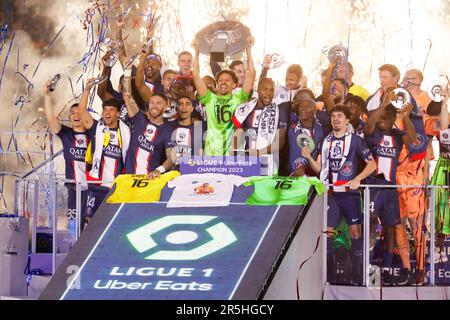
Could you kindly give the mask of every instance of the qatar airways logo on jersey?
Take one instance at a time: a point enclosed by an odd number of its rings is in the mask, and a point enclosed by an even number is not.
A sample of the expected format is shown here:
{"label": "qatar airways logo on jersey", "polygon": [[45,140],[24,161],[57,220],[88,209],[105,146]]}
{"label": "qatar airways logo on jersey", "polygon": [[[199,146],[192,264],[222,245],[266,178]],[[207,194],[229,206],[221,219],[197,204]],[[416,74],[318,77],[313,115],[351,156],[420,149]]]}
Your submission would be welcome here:
{"label": "qatar airways logo on jersey", "polygon": [[336,172],[340,171],[341,167],[341,162],[343,161],[339,160],[331,160],[330,163],[331,170],[334,172]]}
{"label": "qatar airways logo on jersey", "polygon": [[107,156],[116,158],[121,156],[122,151],[120,147],[116,145],[109,145],[102,150],[104,150],[104,154]]}
{"label": "qatar airways logo on jersey", "polygon": [[140,135],[138,138],[139,143],[140,143],[139,147],[151,153],[155,152],[154,151],[154,144],[153,146],[144,135]]}
{"label": "qatar airways logo on jersey", "polygon": [[76,160],[80,160],[84,161],[86,154],[86,149],[76,148],[72,148],[70,149],[70,153],[74,158]]}
{"label": "qatar airways logo on jersey", "polygon": [[374,148],[375,154],[377,154],[379,156],[384,157],[395,158],[397,155],[397,148],[393,146],[391,142],[389,141],[385,141],[381,144],[383,145],[376,145]]}

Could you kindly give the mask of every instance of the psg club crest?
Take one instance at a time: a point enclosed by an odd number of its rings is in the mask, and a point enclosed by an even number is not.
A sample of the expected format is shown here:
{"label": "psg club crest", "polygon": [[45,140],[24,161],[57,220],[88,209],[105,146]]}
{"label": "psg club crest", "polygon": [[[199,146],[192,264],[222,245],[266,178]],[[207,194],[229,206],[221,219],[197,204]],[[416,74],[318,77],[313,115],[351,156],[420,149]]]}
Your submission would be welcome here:
{"label": "psg club crest", "polygon": [[306,166],[307,164],[307,160],[303,158],[297,158],[294,162],[293,164],[293,168],[291,168],[295,170],[297,169],[301,166]]}
{"label": "psg club crest", "polygon": [[341,174],[346,177],[348,177],[352,175],[353,173],[353,164],[350,162],[346,162],[343,166],[341,170]]}
{"label": "psg club crest", "polygon": [[425,139],[423,135],[421,134],[417,134],[417,138],[415,142],[411,145],[413,149],[421,149],[424,145],[425,143]]}
{"label": "psg club crest", "polygon": [[153,141],[155,137],[157,129],[152,125],[148,125],[146,130],[145,133],[145,138],[150,141]]}

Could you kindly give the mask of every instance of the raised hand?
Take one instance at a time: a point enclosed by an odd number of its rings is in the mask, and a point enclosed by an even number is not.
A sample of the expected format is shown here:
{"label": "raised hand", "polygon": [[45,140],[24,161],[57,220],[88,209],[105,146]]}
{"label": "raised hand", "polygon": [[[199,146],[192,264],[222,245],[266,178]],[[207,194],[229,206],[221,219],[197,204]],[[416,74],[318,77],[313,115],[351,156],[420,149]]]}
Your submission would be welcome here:
{"label": "raised hand", "polygon": [[268,54],[266,56],[265,54],[264,61],[264,68],[269,69],[272,61],[272,55]]}

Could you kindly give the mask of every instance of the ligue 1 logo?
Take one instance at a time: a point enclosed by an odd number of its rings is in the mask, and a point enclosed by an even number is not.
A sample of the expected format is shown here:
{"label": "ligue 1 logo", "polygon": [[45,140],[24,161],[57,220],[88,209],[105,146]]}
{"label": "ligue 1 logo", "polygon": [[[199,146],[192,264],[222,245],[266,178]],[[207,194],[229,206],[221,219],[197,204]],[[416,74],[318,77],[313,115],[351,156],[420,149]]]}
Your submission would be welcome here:
{"label": "ligue 1 logo", "polygon": [[448,139],[449,138],[449,134],[447,133],[443,133],[443,135],[442,135],[444,139]]}
{"label": "ligue 1 logo", "polygon": [[[143,254],[150,251],[150,255],[145,257],[146,260],[173,261],[191,261],[198,260],[217,252],[229,246],[238,240],[232,230],[221,221],[211,226],[210,222],[218,218],[215,216],[185,215],[176,215],[174,216],[166,216],[151,222],[127,234],[127,238],[131,244],[139,253]],[[200,235],[196,232],[188,230],[188,226],[199,225],[206,225],[204,227],[208,236],[206,242],[200,243],[186,251],[186,245],[197,243]],[[158,246],[156,234],[160,234],[165,230],[171,230],[165,237],[164,249],[158,250]],[[174,226],[180,226],[179,230],[174,231]],[[173,248],[173,250],[167,250],[168,246]],[[183,250],[179,248],[183,244]]]}

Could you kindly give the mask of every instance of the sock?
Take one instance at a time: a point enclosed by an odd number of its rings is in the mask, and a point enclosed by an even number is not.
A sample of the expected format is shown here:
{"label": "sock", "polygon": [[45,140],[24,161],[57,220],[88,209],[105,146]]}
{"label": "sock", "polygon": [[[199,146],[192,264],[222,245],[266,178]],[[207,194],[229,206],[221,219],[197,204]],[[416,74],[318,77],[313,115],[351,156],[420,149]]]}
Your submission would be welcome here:
{"label": "sock", "polygon": [[351,239],[351,252],[352,256],[353,264],[362,262],[363,250],[363,239],[361,238],[357,239]]}

